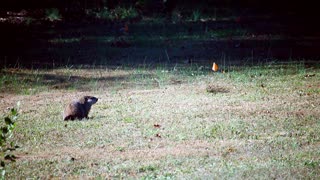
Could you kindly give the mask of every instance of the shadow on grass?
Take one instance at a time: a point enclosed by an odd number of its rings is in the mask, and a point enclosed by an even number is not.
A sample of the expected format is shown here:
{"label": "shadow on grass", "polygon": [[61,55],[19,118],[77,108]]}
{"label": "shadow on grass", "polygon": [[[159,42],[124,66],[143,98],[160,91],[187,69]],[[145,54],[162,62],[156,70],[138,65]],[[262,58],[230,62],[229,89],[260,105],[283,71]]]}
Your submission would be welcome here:
{"label": "shadow on grass", "polygon": [[96,74],[92,75],[73,75],[73,73],[53,74],[39,72],[35,72],[20,70],[12,69],[14,70],[7,69],[9,70],[2,71],[0,74],[2,78],[1,81],[0,92],[6,93],[19,94],[30,94],[50,90],[69,90],[86,91],[102,89],[115,88],[122,89],[129,88],[141,85],[141,86],[146,87],[150,86],[152,87],[159,85],[152,79],[156,76],[150,73],[120,74],[112,75],[108,76],[104,75],[97,77]]}

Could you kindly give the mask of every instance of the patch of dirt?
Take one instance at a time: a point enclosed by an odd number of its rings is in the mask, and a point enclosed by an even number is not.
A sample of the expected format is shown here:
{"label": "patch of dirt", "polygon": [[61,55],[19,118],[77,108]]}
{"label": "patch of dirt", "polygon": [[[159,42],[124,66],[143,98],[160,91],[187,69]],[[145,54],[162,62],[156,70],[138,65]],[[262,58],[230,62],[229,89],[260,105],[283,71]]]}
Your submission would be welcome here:
{"label": "patch of dirt", "polygon": [[214,93],[212,94],[221,93],[227,93],[231,91],[227,88],[226,87],[212,84],[211,84],[207,86],[206,91],[209,93]]}
{"label": "patch of dirt", "polygon": [[[18,160],[22,160],[29,159],[27,160],[46,159],[60,159],[67,156],[73,158],[77,160],[111,160],[115,158],[122,160],[132,160],[136,159],[145,160],[157,160],[162,159],[169,156],[180,157],[199,156],[203,155],[212,156],[219,156],[224,153],[224,149],[232,146],[235,147],[231,141],[211,142],[196,140],[194,141],[185,141],[181,143],[167,142],[161,142],[153,148],[143,149],[130,149],[118,150],[114,147],[100,147],[88,148],[66,147],[59,148],[44,152],[40,152],[27,154],[17,154]],[[222,151],[216,148],[217,143],[219,147],[222,147]]]}

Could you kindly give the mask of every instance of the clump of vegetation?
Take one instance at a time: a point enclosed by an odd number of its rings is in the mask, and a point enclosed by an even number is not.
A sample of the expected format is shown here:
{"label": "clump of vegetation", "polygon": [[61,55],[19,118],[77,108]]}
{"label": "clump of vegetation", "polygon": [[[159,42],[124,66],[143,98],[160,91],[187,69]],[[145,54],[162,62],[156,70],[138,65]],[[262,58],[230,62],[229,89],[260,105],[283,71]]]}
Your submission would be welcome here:
{"label": "clump of vegetation", "polygon": [[100,10],[89,10],[87,11],[87,15],[93,17],[97,19],[112,20],[127,20],[135,18],[139,15],[136,9],[132,8],[133,7],[127,8],[118,7],[116,8],[111,10],[106,7]]}
{"label": "clump of vegetation", "polygon": [[49,8],[51,9],[46,9],[45,14],[46,19],[52,22],[61,20],[62,17],[58,9],[56,8]]}
{"label": "clump of vegetation", "polygon": [[121,8],[119,7],[115,9],[114,12],[115,17],[119,19],[129,19],[136,18],[138,16],[138,12],[133,8],[131,7],[127,9],[125,8]]}
{"label": "clump of vegetation", "polygon": [[108,8],[104,7],[106,8],[104,8],[99,11],[92,10],[88,10],[87,9],[86,14],[89,16],[93,17],[97,19],[111,19],[111,14]]}
{"label": "clump of vegetation", "polygon": [[173,10],[172,17],[172,21],[176,23],[179,22],[181,22],[183,17],[182,16],[180,11],[179,10],[175,10],[174,12]]}
{"label": "clump of vegetation", "polygon": [[13,134],[13,130],[15,129],[16,125],[15,121],[17,120],[18,116],[18,112],[16,108],[12,108],[9,115],[4,118],[4,123],[5,124],[0,127],[0,173],[1,173],[0,177],[2,180],[5,176],[6,170],[6,164],[9,162],[15,161],[16,158],[12,153],[18,146],[15,145],[14,141],[9,140],[12,138]]}
{"label": "clump of vegetation", "polygon": [[194,21],[199,21],[202,15],[200,10],[197,10],[193,11],[193,12],[191,16],[191,19]]}

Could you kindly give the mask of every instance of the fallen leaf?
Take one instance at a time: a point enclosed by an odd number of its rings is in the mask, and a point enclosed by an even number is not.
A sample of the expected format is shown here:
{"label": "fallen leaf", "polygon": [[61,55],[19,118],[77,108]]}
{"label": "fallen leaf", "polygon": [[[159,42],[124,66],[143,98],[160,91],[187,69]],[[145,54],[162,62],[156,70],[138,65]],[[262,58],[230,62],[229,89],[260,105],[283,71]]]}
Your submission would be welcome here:
{"label": "fallen leaf", "polygon": [[214,62],[212,66],[212,70],[215,72],[217,72],[219,69],[218,65]]}

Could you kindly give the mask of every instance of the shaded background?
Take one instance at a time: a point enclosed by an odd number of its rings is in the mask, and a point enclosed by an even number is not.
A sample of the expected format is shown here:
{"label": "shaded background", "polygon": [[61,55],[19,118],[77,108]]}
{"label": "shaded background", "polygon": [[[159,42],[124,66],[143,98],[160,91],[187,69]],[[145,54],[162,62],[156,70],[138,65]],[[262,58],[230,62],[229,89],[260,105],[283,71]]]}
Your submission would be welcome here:
{"label": "shaded background", "polygon": [[173,0],[144,0],[136,1],[96,0],[92,1],[86,0],[79,1],[73,0],[62,1],[46,0],[42,1],[34,0],[27,1],[17,0],[5,0],[1,2],[0,15],[0,57],[1,67],[21,66],[42,67],[56,67],[73,64],[116,65],[130,64],[185,63],[210,64],[213,60],[223,65],[243,64],[248,65],[269,62],[277,62],[298,61],[310,63],[318,63],[320,46],[317,7],[313,1],[266,1],[242,0],[238,1],[224,0],[183,1]]}

